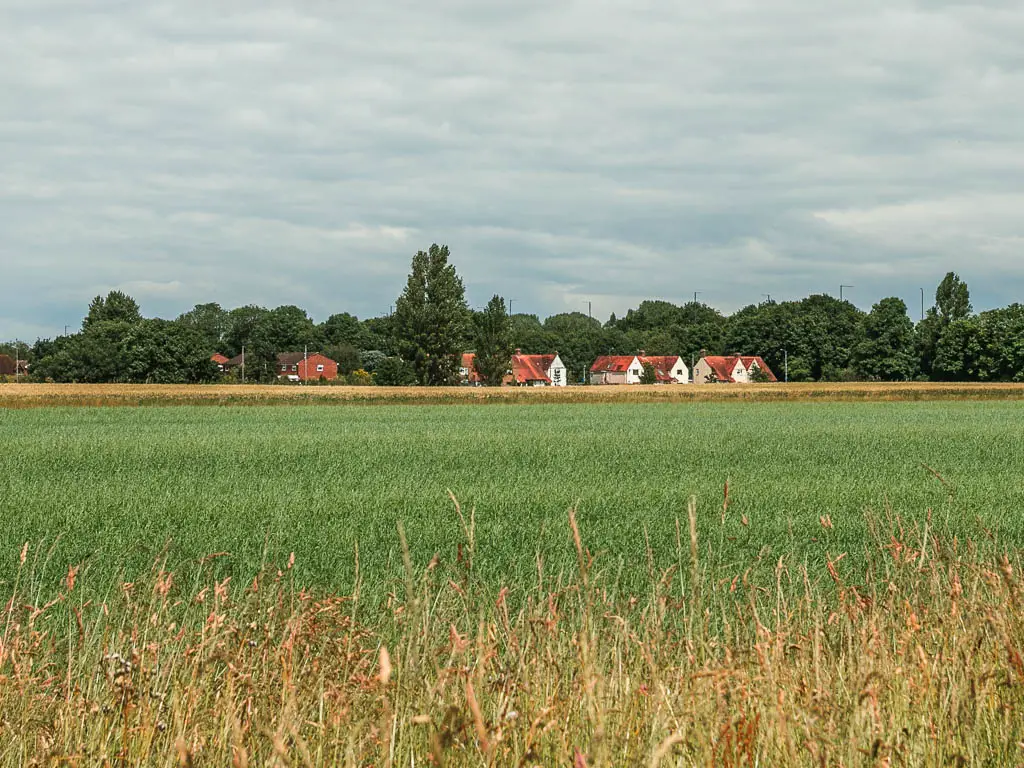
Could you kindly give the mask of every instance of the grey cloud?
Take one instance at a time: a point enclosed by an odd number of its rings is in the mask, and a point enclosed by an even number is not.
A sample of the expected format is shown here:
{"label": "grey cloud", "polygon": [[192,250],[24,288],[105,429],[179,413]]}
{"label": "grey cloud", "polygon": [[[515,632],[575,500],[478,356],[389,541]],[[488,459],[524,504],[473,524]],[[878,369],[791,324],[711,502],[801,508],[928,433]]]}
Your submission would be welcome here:
{"label": "grey cloud", "polygon": [[517,299],[515,308],[545,314],[593,305],[595,313],[620,312],[643,297],[685,300],[695,290],[725,311],[759,299],[762,292],[789,299],[854,283],[852,298],[863,306],[893,293],[915,303],[918,285],[931,288],[948,268],[963,273],[982,308],[1019,298],[1024,104],[1024,9],[1017,3],[880,2],[808,4],[797,0],[732,0],[711,4],[615,0],[504,3],[464,0],[352,4],[312,0],[284,3],[9,0],[0,43],[0,283],[24,286],[0,310],[0,337],[55,332],[78,319],[90,296],[116,286],[132,290],[147,312],[173,315],[197,301],[299,303],[321,318],[332,312],[383,313],[401,288],[411,253],[433,241],[448,242],[476,305],[495,292]]}

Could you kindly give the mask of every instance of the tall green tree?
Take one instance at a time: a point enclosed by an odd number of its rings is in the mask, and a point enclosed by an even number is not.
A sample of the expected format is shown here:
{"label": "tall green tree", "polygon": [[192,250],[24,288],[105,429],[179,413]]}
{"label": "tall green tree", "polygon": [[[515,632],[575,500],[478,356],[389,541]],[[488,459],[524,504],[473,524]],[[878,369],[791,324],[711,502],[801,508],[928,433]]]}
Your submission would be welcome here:
{"label": "tall green tree", "polygon": [[193,309],[180,315],[175,322],[185,327],[193,329],[201,335],[203,346],[214,351],[221,351],[223,346],[224,338],[228,330],[229,322],[229,314],[216,302],[195,305]]}
{"label": "tall green tree", "polygon": [[331,315],[326,321],[319,326],[319,331],[326,344],[334,346],[349,345],[361,351],[373,348],[370,344],[369,332],[357,317],[347,312]]}
{"label": "tall green tree", "polygon": [[485,310],[477,316],[476,325],[475,349],[476,355],[475,360],[476,370],[485,386],[500,386],[509,366],[513,348],[512,344],[511,325],[503,298],[496,295],[491,298]]}
{"label": "tall green tree", "polygon": [[936,292],[936,307],[938,315],[946,325],[952,322],[965,319],[971,314],[972,308],[968,286],[955,272],[949,272],[940,283]]}
{"label": "tall green tree", "polygon": [[223,352],[230,357],[234,357],[242,352],[243,347],[252,348],[257,330],[270,310],[258,305],[247,305],[230,310],[227,317],[227,329],[224,337]]}
{"label": "tall green tree", "polygon": [[412,364],[420,385],[434,386],[455,383],[469,317],[463,283],[449,259],[449,247],[432,244],[428,251],[419,251],[413,258],[406,288],[396,302],[393,319],[395,339],[402,357]]}
{"label": "tall green tree", "polygon": [[517,313],[510,317],[513,348],[519,348],[526,354],[546,354],[554,350],[554,341],[537,316],[533,314]]}
{"label": "tall green tree", "polygon": [[[948,272],[936,289],[935,304],[916,328],[916,351],[921,372],[930,378],[941,380],[952,378],[962,379],[969,375],[965,372],[972,366],[962,359],[956,360],[955,343],[951,337],[943,346],[942,339],[951,325],[969,318],[972,311],[968,286],[955,272]],[[950,333],[963,341],[968,330],[964,327],[959,327]],[[940,344],[944,347],[940,360]]]}
{"label": "tall green tree", "polygon": [[135,323],[141,320],[141,314],[139,306],[132,297],[120,291],[110,291],[106,297],[96,296],[91,302],[86,316],[83,321],[82,328],[84,330],[97,323],[108,322]]}
{"label": "tall green tree", "polygon": [[549,338],[550,346],[545,352],[553,353],[557,352],[567,368],[567,377],[570,382],[580,382],[585,380],[592,364],[596,357],[606,353],[606,335],[600,321],[580,312],[554,314],[545,320],[543,326]]}
{"label": "tall green tree", "polygon": [[914,346],[914,326],[908,315],[906,304],[902,299],[891,297],[878,302],[864,319],[864,338],[856,347],[854,353],[854,363],[856,371],[861,377],[886,381],[903,381],[912,379],[916,375],[917,363]]}

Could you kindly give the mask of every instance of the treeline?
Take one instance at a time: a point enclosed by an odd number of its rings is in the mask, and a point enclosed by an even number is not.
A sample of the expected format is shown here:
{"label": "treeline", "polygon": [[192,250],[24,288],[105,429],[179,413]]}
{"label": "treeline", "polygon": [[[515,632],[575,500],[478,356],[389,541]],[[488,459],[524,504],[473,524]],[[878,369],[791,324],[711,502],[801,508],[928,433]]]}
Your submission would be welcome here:
{"label": "treeline", "polygon": [[483,311],[468,308],[463,283],[450,261],[447,247],[435,245],[414,255],[406,286],[389,316],[361,319],[342,311],[317,324],[300,306],[268,308],[252,305],[227,310],[215,303],[201,304],[173,320],[143,318],[135,300],[119,291],[93,300],[78,333],[36,342],[28,351],[0,344],[0,353],[29,360],[33,380],[62,382],[199,383],[224,378],[209,358],[216,351],[230,358],[245,352],[247,381],[276,381],[276,355],[281,352],[320,351],[338,362],[342,373],[358,381],[388,385],[443,384],[456,382],[461,351],[476,351],[478,369],[486,382],[499,383],[515,347],[526,353],[559,353],[573,382],[584,382],[593,359],[604,354],[679,354],[689,361],[703,354],[760,354],[782,379],[787,369],[789,381],[902,380],[977,381],[1024,381],[1024,305],[974,314],[967,285],[954,273],[949,273],[937,288],[934,305],[915,326],[901,298],[885,298],[866,313],[849,303],[822,294],[791,302],[763,302],[726,316],[704,303],[675,304],[654,299],[604,323],[578,311],[544,318],[529,314],[507,315],[504,299],[495,295]]}

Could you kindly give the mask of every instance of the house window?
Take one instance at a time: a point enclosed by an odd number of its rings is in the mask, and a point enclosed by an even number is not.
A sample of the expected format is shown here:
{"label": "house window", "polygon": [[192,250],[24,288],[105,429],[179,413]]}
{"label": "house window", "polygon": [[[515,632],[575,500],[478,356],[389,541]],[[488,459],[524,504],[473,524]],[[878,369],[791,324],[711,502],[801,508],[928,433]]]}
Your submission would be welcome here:
{"label": "house window", "polygon": [[323,372],[324,370],[324,365],[320,364],[321,365],[317,365],[317,372]]}
{"label": "house window", "polygon": [[288,367],[286,365],[282,365],[281,368],[282,372],[287,372]]}
{"label": "house window", "polygon": [[297,365],[293,365],[292,368],[292,372],[297,371]]}
{"label": "house window", "polygon": [[633,375],[635,375],[639,376],[640,374],[640,370],[638,369],[633,369],[632,372]]}
{"label": "house window", "polygon": [[675,373],[677,374],[675,375],[682,375],[683,372],[682,369],[677,369]]}

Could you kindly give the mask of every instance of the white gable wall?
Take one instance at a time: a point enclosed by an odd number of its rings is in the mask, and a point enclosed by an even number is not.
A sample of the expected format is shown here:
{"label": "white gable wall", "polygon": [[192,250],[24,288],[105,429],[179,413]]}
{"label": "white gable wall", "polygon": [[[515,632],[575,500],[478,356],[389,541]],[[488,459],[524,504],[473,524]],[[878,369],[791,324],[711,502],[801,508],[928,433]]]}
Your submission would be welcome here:
{"label": "white gable wall", "polygon": [[682,383],[684,384],[689,382],[689,370],[681,357],[677,357],[670,370],[666,372],[673,378],[676,383]]}
{"label": "white gable wall", "polygon": [[639,384],[643,374],[643,367],[638,357],[634,357],[627,370],[625,373],[624,380],[625,384]]}
{"label": "white gable wall", "polygon": [[567,370],[559,356],[556,356],[547,372],[546,372],[553,386],[566,386],[568,382],[567,379]]}

